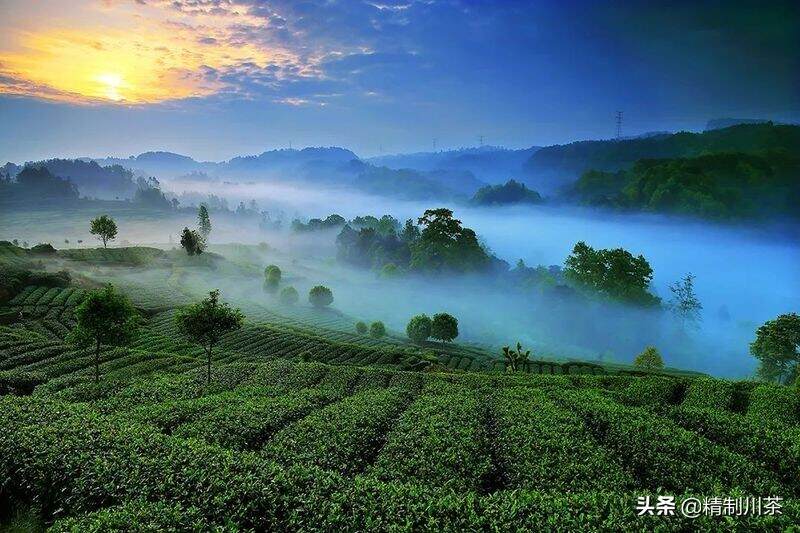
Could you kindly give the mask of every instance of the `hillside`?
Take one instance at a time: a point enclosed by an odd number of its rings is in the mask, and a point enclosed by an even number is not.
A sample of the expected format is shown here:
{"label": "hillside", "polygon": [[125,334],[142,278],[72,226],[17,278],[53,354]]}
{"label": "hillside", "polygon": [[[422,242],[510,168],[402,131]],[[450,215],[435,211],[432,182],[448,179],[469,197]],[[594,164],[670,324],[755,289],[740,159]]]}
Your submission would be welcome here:
{"label": "hillside", "polygon": [[[53,531],[128,529],[175,530],[355,530],[365,527],[396,530],[592,529],[635,530],[660,524],[659,517],[639,517],[632,510],[637,496],[665,494],[686,497],[708,494],[783,495],[782,515],[737,517],[737,526],[753,529],[783,529],[800,519],[796,497],[800,491],[800,390],[755,382],[734,382],[669,370],[658,373],[573,361],[533,360],[526,372],[506,372],[497,356],[467,345],[431,343],[423,350],[395,334],[378,339],[352,332],[353,317],[297,306],[282,313],[255,300],[242,306],[247,318],[241,330],[226,334],[215,349],[210,383],[205,382],[203,351],[177,332],[175,309],[198,299],[208,286],[202,280],[263,274],[247,262],[254,249],[228,244],[198,258],[152,248],[28,250],[5,243],[0,246],[0,280],[18,279],[0,308],[0,427],[0,522],[28,530],[52,526]],[[137,337],[125,347],[102,347],[99,363],[100,384],[93,383],[94,356],[65,340],[75,324],[74,311],[91,289],[109,281],[129,296],[143,317]],[[674,529],[713,529],[720,524],[711,516],[674,518]],[[39,273],[40,268],[71,270],[73,276]]]}
{"label": "hillside", "polygon": [[585,172],[591,170],[613,172],[629,168],[638,160],[686,157],[693,157],[707,153],[732,151],[750,153],[772,150],[782,150],[792,154],[800,153],[800,126],[766,124],[745,124],[699,133],[680,132],[675,134],[628,140],[582,141],[564,145],[556,145],[540,149],[527,160],[524,166],[526,184],[544,193],[559,190],[575,181]]}
{"label": "hillside", "polygon": [[489,146],[473,148],[465,148],[454,150],[444,150],[436,152],[424,152],[379,156],[367,159],[369,163],[394,169],[411,169],[422,171],[444,170],[469,172],[482,181],[488,183],[497,183],[520,175],[523,165],[528,158],[537,151],[540,147],[532,147],[518,150]]}

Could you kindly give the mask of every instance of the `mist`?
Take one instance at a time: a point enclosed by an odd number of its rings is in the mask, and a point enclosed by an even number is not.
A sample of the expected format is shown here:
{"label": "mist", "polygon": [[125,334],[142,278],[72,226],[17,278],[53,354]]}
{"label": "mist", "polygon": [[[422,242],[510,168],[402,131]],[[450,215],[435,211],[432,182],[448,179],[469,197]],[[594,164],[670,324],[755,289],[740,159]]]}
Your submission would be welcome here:
{"label": "mist", "polygon": [[[695,289],[703,307],[698,328],[682,332],[668,311],[658,312],[617,304],[595,305],[501,287],[482,277],[463,277],[382,279],[374,272],[336,263],[335,230],[293,235],[288,229],[267,232],[218,217],[212,242],[268,243],[271,249],[262,256],[265,264],[273,262],[283,268],[285,283],[295,285],[301,294],[320,282],[334,290],[335,308],[357,319],[384,321],[391,330],[402,333],[409,318],[418,313],[450,312],[460,320],[460,342],[472,342],[495,348],[520,341],[541,357],[576,358],[628,364],[648,343],[658,346],[667,365],[729,377],[752,376],[757,364],[748,351],[756,328],[770,318],[800,308],[800,247],[796,226],[763,226],[725,225],[646,214],[616,214],[566,206],[475,208],[454,203],[397,201],[334,188],[305,188],[280,183],[260,184],[228,184],[223,193],[232,202],[254,198],[262,208],[282,209],[291,217],[322,218],[334,212],[346,217],[389,214],[401,221],[419,217],[426,208],[449,207],[466,227],[473,228],[491,252],[512,265],[521,258],[527,266],[562,264],[576,242],[583,241],[596,248],[623,248],[636,255],[642,254],[655,270],[651,290],[666,302],[670,299],[669,285],[691,272],[695,277]],[[244,283],[224,283],[232,294],[276,306],[259,288],[260,279]],[[202,191],[219,194],[219,188]]]}

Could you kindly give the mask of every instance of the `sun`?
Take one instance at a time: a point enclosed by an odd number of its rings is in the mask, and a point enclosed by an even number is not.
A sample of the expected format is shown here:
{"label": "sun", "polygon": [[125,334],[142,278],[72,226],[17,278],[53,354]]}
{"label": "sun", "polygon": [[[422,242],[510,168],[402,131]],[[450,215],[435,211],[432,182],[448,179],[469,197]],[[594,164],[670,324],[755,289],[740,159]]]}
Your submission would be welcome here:
{"label": "sun", "polygon": [[105,97],[113,101],[121,101],[123,98],[119,91],[124,82],[122,76],[116,73],[102,73],[95,78],[103,87],[103,93]]}

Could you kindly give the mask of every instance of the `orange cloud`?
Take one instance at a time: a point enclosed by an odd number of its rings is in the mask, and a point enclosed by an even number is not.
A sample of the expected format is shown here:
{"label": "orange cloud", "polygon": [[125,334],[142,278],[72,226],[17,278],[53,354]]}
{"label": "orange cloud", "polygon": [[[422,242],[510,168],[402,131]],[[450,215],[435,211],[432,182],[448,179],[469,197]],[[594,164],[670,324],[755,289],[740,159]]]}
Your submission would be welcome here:
{"label": "orange cloud", "polygon": [[[85,23],[72,27],[48,28],[37,31],[16,30],[12,33],[16,38],[12,46],[0,50],[0,93],[30,96],[76,103],[148,104],[186,98],[207,96],[226,89],[233,89],[220,73],[260,70],[268,68],[278,80],[284,71],[299,76],[313,76],[314,69],[288,50],[277,47],[269,47],[234,38],[233,24],[256,24],[255,20],[243,13],[230,17],[216,17],[203,13],[169,19],[164,11],[156,11],[150,6],[143,6],[143,11],[134,13],[125,10],[115,13],[112,7],[105,6],[105,16],[118,15],[113,24],[106,23],[87,28]],[[120,19],[128,19],[129,24],[120,24]]]}

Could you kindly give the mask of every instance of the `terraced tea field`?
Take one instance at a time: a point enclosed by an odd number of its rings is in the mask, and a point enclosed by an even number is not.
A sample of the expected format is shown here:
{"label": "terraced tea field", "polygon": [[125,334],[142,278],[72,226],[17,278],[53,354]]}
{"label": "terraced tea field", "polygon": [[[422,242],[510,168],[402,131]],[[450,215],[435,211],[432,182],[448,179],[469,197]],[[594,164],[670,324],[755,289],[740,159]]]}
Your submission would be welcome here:
{"label": "terraced tea field", "polygon": [[[723,526],[713,518],[635,517],[637,494],[734,495],[782,495],[785,499],[782,516],[738,517],[738,527],[781,530],[800,519],[795,499],[800,489],[800,404],[793,389],[714,380],[623,376],[556,376],[422,373],[282,360],[216,364],[209,386],[192,358],[118,351],[108,353],[103,384],[98,388],[82,377],[80,354],[60,353],[57,343],[38,343],[17,332],[6,332],[0,345],[2,370],[38,369],[52,378],[28,396],[0,398],[0,471],[4,506],[36,506],[46,524],[54,521],[55,531],[99,530],[130,521],[155,528],[332,529],[431,529],[442,530],[527,529],[576,530],[711,529]],[[36,346],[37,356],[29,355],[26,346]]]}

